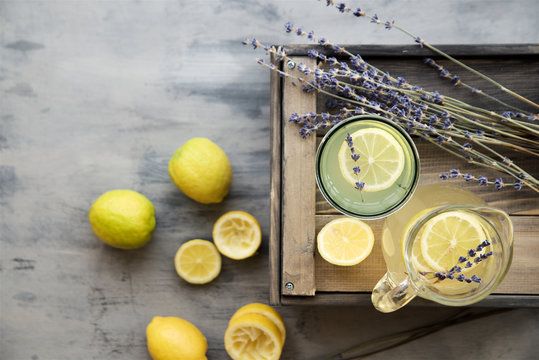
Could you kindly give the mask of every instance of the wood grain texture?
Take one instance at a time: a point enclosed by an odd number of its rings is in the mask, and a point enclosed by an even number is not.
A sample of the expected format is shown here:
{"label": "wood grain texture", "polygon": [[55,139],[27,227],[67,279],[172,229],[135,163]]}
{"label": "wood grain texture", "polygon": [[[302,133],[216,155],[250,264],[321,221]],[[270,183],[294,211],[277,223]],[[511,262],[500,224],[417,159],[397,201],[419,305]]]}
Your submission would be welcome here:
{"label": "wood grain texture", "polygon": [[[282,272],[281,285],[283,294],[305,296],[315,294],[314,263],[315,221],[315,193],[316,185],[314,177],[314,161],[316,149],[316,137],[311,137],[298,141],[297,129],[287,121],[293,112],[307,112],[316,107],[316,97],[314,93],[305,93],[298,90],[301,85],[285,77],[283,86],[282,99],[283,122],[282,131],[283,140],[282,163]],[[312,59],[298,58],[292,57],[289,59],[297,63],[304,62],[311,68],[316,62]],[[287,72],[295,70],[285,68]]]}
{"label": "wood grain texture", "polygon": [[[440,45],[432,44],[437,48],[442,51],[453,56],[476,57],[509,56],[506,54],[511,54],[511,56],[518,56],[539,55],[539,44],[495,44],[481,45],[475,44],[471,45],[461,44],[453,44],[455,45],[446,44]],[[351,44],[342,44],[347,50],[354,54],[361,54],[362,56],[391,57],[397,56],[402,57],[423,57],[427,56],[432,57],[433,53],[429,49],[420,47],[416,45],[410,45],[392,46],[367,44],[363,45]],[[300,44],[286,45],[286,50],[289,55],[296,56],[300,56],[306,54],[309,49],[313,49],[331,56],[340,56],[332,49],[318,45]]]}
{"label": "wood grain texture", "polygon": [[[281,98],[281,80],[277,72],[270,72],[270,102],[271,106],[270,111],[270,151],[271,155],[270,170],[270,222],[269,249],[269,264],[270,278],[269,299],[270,305],[276,305],[280,303],[281,283],[281,180],[281,153],[282,149],[281,144],[282,133],[281,128],[282,119]],[[277,66],[279,66],[273,54],[270,61]]]}

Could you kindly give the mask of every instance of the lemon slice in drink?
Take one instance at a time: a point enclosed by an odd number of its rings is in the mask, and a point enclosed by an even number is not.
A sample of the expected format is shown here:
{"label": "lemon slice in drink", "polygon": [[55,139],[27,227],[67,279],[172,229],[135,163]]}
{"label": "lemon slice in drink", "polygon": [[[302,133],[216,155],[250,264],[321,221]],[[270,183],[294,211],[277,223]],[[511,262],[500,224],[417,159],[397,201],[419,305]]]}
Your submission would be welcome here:
{"label": "lemon slice in drink", "polygon": [[374,235],[369,225],[362,221],[350,218],[338,218],[325,225],[320,231],[317,236],[317,245],[318,251],[322,257],[331,264],[343,266],[350,266],[358,264],[366,258],[371,253],[374,243]]}
{"label": "lemon slice in drink", "polygon": [[213,239],[216,246],[220,253],[232,259],[239,260],[252,256],[257,250],[261,243],[261,229],[257,220],[251,214],[241,211],[230,211],[221,216],[214,225],[213,232]]}
{"label": "lemon slice in drink", "polygon": [[[339,164],[341,172],[345,179],[353,185],[358,181],[366,183],[362,191],[371,192],[380,191],[389,188],[398,178],[401,174],[404,168],[404,152],[398,141],[389,133],[383,130],[376,128],[366,128],[357,131],[351,134],[355,151],[360,157],[356,164],[351,157],[351,151],[346,142],[343,142],[338,154]],[[359,179],[354,173],[353,168],[358,165],[361,170],[359,174]]]}
{"label": "lemon slice in drink", "polygon": [[230,357],[234,360],[243,360],[247,359],[251,360],[276,360],[280,358],[282,347],[281,335],[276,325],[269,319],[265,316],[260,314],[248,313],[231,320],[225,334],[224,338],[225,348]]}
{"label": "lemon slice in drink", "polygon": [[271,307],[265,304],[259,303],[251,303],[244,306],[237,310],[231,318],[229,324],[238,318],[246,314],[259,314],[264,316],[273,322],[279,330],[281,337],[282,344],[284,344],[286,336],[286,331],[284,323],[279,313]]}
{"label": "lemon slice in drink", "polygon": [[[425,261],[421,252],[421,241],[415,241],[413,245],[412,252],[412,260],[417,271],[422,272],[427,272],[431,271],[428,265]],[[408,233],[415,224],[418,219],[435,208],[429,208],[421,211],[412,217],[412,218],[405,227],[403,233],[400,244],[401,244],[401,253],[404,264],[406,261],[405,250],[406,250],[404,246],[406,237]],[[417,235],[420,239],[423,232],[424,228],[421,228]]]}
{"label": "lemon slice in drink", "polygon": [[221,270],[221,256],[213,243],[207,240],[195,239],[187,242],[182,245],[177,252],[174,259],[176,271],[181,278],[192,284],[205,284],[215,279],[219,274]]}
{"label": "lemon slice in drink", "polygon": [[457,265],[460,256],[466,256],[469,250],[476,248],[479,243],[485,239],[485,234],[477,217],[462,211],[449,211],[438,215],[429,220],[424,226],[420,240],[422,260],[433,270],[441,272],[448,271],[455,265]]}

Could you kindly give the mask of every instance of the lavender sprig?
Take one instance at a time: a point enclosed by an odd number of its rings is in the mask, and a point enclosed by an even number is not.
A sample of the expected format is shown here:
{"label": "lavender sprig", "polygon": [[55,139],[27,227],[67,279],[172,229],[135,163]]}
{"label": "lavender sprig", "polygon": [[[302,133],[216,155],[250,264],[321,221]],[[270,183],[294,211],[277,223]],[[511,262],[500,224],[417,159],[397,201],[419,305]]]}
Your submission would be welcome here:
{"label": "lavender sprig", "polygon": [[[414,39],[415,42],[418,43],[420,47],[426,47],[432,51],[446,58],[476,75],[493,84],[501,90],[518,99],[539,109],[539,105],[528,99],[506,88],[491,78],[468,66],[435,47],[428,43],[423,39],[411,33],[405,29],[393,23],[391,28],[395,28]],[[385,24],[379,18],[377,14],[371,15],[364,14],[360,17],[366,17],[371,19],[371,23],[380,24]],[[338,3],[337,9],[342,13],[352,12],[352,9],[348,8],[345,3]],[[326,6],[335,6],[334,1],[326,1]]]}
{"label": "lavender sprig", "polygon": [[471,283],[472,282],[481,283],[482,279],[475,274],[468,278],[462,273],[463,268],[470,268],[478,264],[489,257],[493,255],[493,251],[485,252],[481,252],[487,247],[492,244],[486,239],[477,246],[477,247],[469,250],[465,256],[460,256],[457,263],[449,270],[445,272],[420,272],[421,276],[432,275],[439,281],[447,279],[454,280],[461,282]]}
{"label": "lavender sprig", "polygon": [[360,154],[356,152],[356,150],[354,146],[353,139],[350,134],[351,133],[347,133],[347,135],[345,139],[345,141],[350,150],[351,154],[351,159],[353,160],[355,164],[352,170],[353,170],[355,176],[356,176],[357,180],[355,183],[354,189],[359,190],[361,193],[362,201],[364,201],[362,191],[365,185],[365,183],[359,179],[359,175],[361,170],[357,163],[360,157]]}
{"label": "lavender sprig", "polygon": [[[501,190],[506,186],[513,187],[517,190],[521,190],[523,182],[519,180],[509,183],[504,182],[503,178],[497,178],[493,181],[489,181],[485,176],[481,175],[477,177],[469,173],[463,173],[458,169],[451,169],[447,172],[439,175],[440,179],[445,180],[461,178],[467,181],[477,181],[478,185],[483,186],[494,185],[497,190]],[[526,176],[522,173],[523,179]]]}
{"label": "lavender sprig", "polygon": [[[439,71],[440,77],[445,78],[450,80],[455,87],[462,86],[466,88],[475,94],[479,94],[484,96],[504,106],[518,111],[522,112],[524,111],[506,103],[500,100],[495,97],[488,94],[479,89],[473,87],[469,85],[461,80],[460,76],[452,74],[450,71],[437,63],[431,58],[425,58],[424,61],[425,64]],[[503,116],[505,117],[505,113]]]}
{"label": "lavender sprig", "polygon": [[[402,126],[411,134],[415,134],[453,154],[471,163],[505,172],[518,180],[521,173],[527,173],[513,162],[504,162],[506,158],[485,144],[503,145],[539,156],[538,142],[522,136],[519,133],[527,134],[523,129],[494,127],[487,122],[493,119],[464,108],[458,100],[446,97],[436,92],[428,92],[417,86],[408,83],[402,78],[395,78],[365,62],[359,55],[352,55],[342,47],[337,47],[325,39],[319,42],[350,56],[350,65],[322,54],[315,50],[309,51],[309,56],[325,61],[332,67],[328,70],[319,67],[309,68],[304,64],[298,64],[297,69],[302,75],[295,75],[293,71],[282,71],[272,63],[266,63],[261,59],[256,60],[262,65],[293,81],[299,81],[305,91],[317,91],[333,97],[334,101],[347,107],[340,115],[368,113],[380,115]],[[258,48],[262,48],[278,61],[287,61],[287,55],[283,48],[263,45],[257,40],[247,40],[242,43]],[[302,121],[300,133],[304,137],[320,128],[334,126],[326,120],[317,119],[313,121]],[[538,192],[539,182],[531,176],[526,176],[522,183]],[[285,28],[291,32],[300,33],[292,24],[288,23]],[[317,36],[311,31],[310,35],[314,42]],[[459,138],[468,142],[461,143],[455,140]],[[303,75],[315,78],[309,81]],[[505,137],[514,141],[506,142]]]}

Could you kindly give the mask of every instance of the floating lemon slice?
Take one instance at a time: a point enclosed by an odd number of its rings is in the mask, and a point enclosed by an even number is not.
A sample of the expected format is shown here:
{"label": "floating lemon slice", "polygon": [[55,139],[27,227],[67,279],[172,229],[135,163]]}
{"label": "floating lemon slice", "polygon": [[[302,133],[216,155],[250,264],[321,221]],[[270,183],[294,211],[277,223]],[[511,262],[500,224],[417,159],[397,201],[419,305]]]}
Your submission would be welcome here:
{"label": "floating lemon slice", "polygon": [[215,279],[219,274],[221,270],[221,256],[212,242],[206,240],[196,239],[185,243],[180,247],[175,256],[175,268],[178,275],[188,282],[194,284],[205,284]]}
{"label": "floating lemon slice", "polygon": [[462,211],[451,211],[437,215],[432,218],[424,225],[420,240],[422,261],[432,269],[440,272],[449,271],[453,266],[458,264],[459,257],[467,254],[470,249],[474,249],[479,243],[485,239],[485,234],[478,218],[475,216]]}
{"label": "floating lemon slice", "polygon": [[232,259],[239,260],[252,256],[257,250],[261,243],[261,229],[257,220],[251,215],[242,211],[230,211],[219,218],[214,225],[213,232],[213,239],[216,246],[220,253]]}
{"label": "floating lemon slice", "polygon": [[[355,151],[360,157],[356,164],[351,157],[351,152],[346,142],[344,142],[339,151],[338,155],[340,170],[345,179],[353,185],[358,181],[366,183],[362,191],[371,192],[380,191],[389,188],[398,178],[401,174],[404,168],[404,152],[398,141],[389,133],[383,130],[376,128],[366,128],[357,131],[351,134]],[[354,173],[353,168],[358,165],[361,170],[359,174],[359,179]]]}
{"label": "floating lemon slice", "polygon": [[339,218],[330,222],[323,227],[318,234],[317,239],[317,245],[318,251],[323,258],[331,264],[345,266],[350,266],[358,264],[366,258],[371,253],[374,242],[374,235],[369,225],[362,221],[350,218]]}
{"label": "floating lemon slice", "polygon": [[230,357],[234,360],[278,360],[281,354],[282,348],[281,334],[277,326],[269,319],[265,316],[260,314],[248,313],[231,320],[224,337],[225,348]]}
{"label": "floating lemon slice", "polygon": [[246,314],[259,314],[264,316],[273,322],[279,330],[281,337],[282,344],[284,344],[286,336],[286,331],[284,323],[279,313],[271,307],[267,305],[260,303],[252,303],[244,306],[237,310],[231,318],[229,324],[238,318]]}

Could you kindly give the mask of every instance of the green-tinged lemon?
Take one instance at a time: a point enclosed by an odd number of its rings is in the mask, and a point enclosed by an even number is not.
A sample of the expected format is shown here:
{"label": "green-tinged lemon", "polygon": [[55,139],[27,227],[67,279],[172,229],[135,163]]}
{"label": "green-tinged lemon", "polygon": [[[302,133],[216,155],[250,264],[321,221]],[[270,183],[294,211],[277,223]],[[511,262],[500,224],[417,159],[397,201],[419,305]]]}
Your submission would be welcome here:
{"label": "green-tinged lemon", "polygon": [[113,247],[124,249],[135,249],[143,246],[150,240],[156,223],[155,218],[155,210],[153,205],[146,197],[139,193],[131,190],[112,190],[101,195],[91,206],[88,216],[92,229],[99,239]]}
{"label": "green-tinged lemon", "polygon": [[147,327],[146,331],[147,339],[147,346],[150,354],[153,360],[207,360],[206,354],[208,345],[205,337],[198,328],[186,320],[176,317],[157,317],[153,318]]}
{"label": "green-tinged lemon", "polygon": [[192,138],[176,151],[170,159],[168,168],[170,177],[176,186],[185,194],[192,199],[203,204],[220,203],[227,194],[232,180],[232,170],[229,160],[227,156],[220,147],[208,139],[204,138]]}
{"label": "green-tinged lemon", "polygon": [[[340,170],[345,179],[354,185],[357,181],[366,183],[362,191],[369,192],[374,192],[383,190],[388,188],[395,183],[401,174],[404,168],[404,152],[398,141],[389,133],[383,130],[376,128],[367,128],[356,131],[351,135],[355,151],[360,156],[356,163],[351,157],[351,150],[345,141],[339,151],[338,155]],[[357,177],[353,170],[356,165],[360,167],[360,172]]]}

